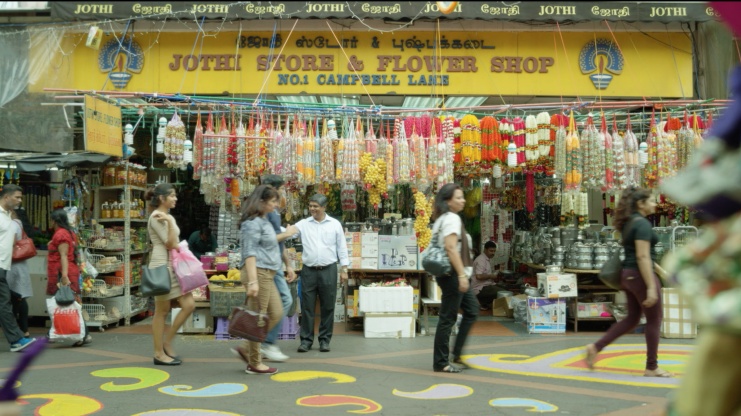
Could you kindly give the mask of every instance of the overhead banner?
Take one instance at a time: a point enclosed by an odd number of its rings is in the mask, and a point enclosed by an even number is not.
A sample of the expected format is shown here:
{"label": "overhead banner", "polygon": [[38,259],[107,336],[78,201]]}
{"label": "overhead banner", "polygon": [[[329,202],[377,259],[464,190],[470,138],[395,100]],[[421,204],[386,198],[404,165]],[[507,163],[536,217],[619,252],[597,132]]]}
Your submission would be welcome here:
{"label": "overhead banner", "polygon": [[85,107],[84,120],[84,128],[85,150],[89,151],[118,157],[122,157],[122,124],[121,109],[117,106],[97,98],[89,96],[85,96],[84,103]]}
{"label": "overhead banner", "polygon": [[[235,32],[222,32],[199,39],[194,49],[197,33],[150,33],[124,39],[121,48],[117,37],[107,35],[99,52],[80,45],[81,35],[71,35],[65,39],[64,50],[73,50],[72,59],[50,69],[45,86],[83,90],[117,89],[127,91],[193,94],[310,94],[485,95],[587,96],[592,97],[692,97],[693,91],[691,41],[682,33],[606,33],[570,32],[560,35],[550,32],[443,32],[437,40],[434,32],[399,31],[394,33],[344,32],[344,37],[336,39],[332,32],[294,32],[289,39],[287,32],[239,34]],[[30,89],[42,87],[29,85]]]}
{"label": "overhead banner", "polygon": [[389,19],[393,20],[412,19],[463,19],[559,22],[600,20],[638,22],[684,22],[705,21],[719,18],[717,12],[703,2],[552,2],[485,2],[461,1],[447,13],[442,12],[437,2],[408,1],[402,2],[352,2],[340,1],[306,2],[218,2],[205,3],[185,2],[111,2],[49,2],[53,19],[72,20],[139,19],[253,19]]}

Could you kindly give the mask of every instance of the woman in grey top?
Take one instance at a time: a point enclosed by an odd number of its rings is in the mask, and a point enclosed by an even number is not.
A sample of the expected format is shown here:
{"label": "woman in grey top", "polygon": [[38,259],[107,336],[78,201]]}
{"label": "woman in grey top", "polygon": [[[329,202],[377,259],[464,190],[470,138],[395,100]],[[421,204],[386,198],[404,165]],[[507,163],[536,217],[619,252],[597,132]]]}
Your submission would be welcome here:
{"label": "woman in grey top", "polygon": [[[283,311],[280,295],[274,282],[274,277],[282,262],[279,246],[273,226],[267,218],[268,213],[272,212],[279,205],[279,194],[273,187],[265,185],[259,185],[242,205],[241,245],[242,262],[241,271],[241,281],[246,285],[248,298],[247,309],[252,310],[267,310],[269,325],[268,331],[281,321]],[[245,372],[249,374],[275,374],[278,370],[262,363],[260,350],[261,342],[246,341],[242,347],[233,348],[232,352],[243,360],[247,365]]]}

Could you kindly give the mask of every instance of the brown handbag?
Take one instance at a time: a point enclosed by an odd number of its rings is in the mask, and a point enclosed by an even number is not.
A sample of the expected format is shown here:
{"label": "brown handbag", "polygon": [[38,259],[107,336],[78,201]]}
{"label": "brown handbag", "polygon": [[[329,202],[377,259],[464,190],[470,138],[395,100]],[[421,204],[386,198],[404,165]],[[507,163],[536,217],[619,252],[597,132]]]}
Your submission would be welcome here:
{"label": "brown handbag", "polygon": [[244,306],[234,308],[229,318],[228,334],[232,336],[246,339],[255,342],[263,342],[267,337],[269,325],[269,318],[267,312],[267,305],[263,308],[259,299],[259,292],[258,295],[258,307],[259,311],[253,311],[249,310]]}
{"label": "brown handbag", "polygon": [[12,261],[17,262],[26,260],[36,256],[37,252],[33,240],[26,235],[25,231],[22,231],[22,237],[20,240],[16,241],[13,247],[12,257]]}

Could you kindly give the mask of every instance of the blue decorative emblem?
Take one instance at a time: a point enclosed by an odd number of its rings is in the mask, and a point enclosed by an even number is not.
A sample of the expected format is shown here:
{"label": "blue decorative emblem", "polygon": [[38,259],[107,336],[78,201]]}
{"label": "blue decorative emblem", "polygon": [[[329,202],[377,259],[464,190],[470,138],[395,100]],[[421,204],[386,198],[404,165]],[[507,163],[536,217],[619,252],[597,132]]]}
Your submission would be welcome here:
{"label": "blue decorative emblem", "polygon": [[589,41],[585,44],[580,53],[579,60],[580,68],[583,74],[592,74],[590,77],[596,89],[602,90],[606,89],[613,78],[613,74],[618,75],[622,73],[624,62],[624,58],[618,46],[608,39],[599,38],[594,41]]}
{"label": "blue decorative emblem", "polygon": [[140,73],[143,67],[144,61],[144,56],[143,51],[139,44],[128,36],[120,40],[115,37],[106,43],[101,49],[99,55],[99,67],[102,72],[108,72],[110,79],[116,88],[125,88],[134,73]]}

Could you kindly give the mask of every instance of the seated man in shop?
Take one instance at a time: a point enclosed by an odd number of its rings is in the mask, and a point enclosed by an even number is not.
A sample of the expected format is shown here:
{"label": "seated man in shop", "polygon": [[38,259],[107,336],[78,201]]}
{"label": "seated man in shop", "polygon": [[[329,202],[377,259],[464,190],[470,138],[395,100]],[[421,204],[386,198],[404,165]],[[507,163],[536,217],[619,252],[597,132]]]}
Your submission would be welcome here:
{"label": "seated man in shop", "polygon": [[482,310],[490,310],[498,292],[506,289],[495,284],[499,279],[499,272],[492,273],[491,259],[496,255],[497,245],[492,240],[485,243],[483,252],[474,261],[474,276],[472,280],[472,288],[480,304]]}
{"label": "seated man in shop", "polygon": [[191,252],[198,258],[206,253],[215,251],[217,244],[216,239],[212,234],[210,228],[207,226],[203,226],[200,230],[192,233],[188,240],[188,245]]}

